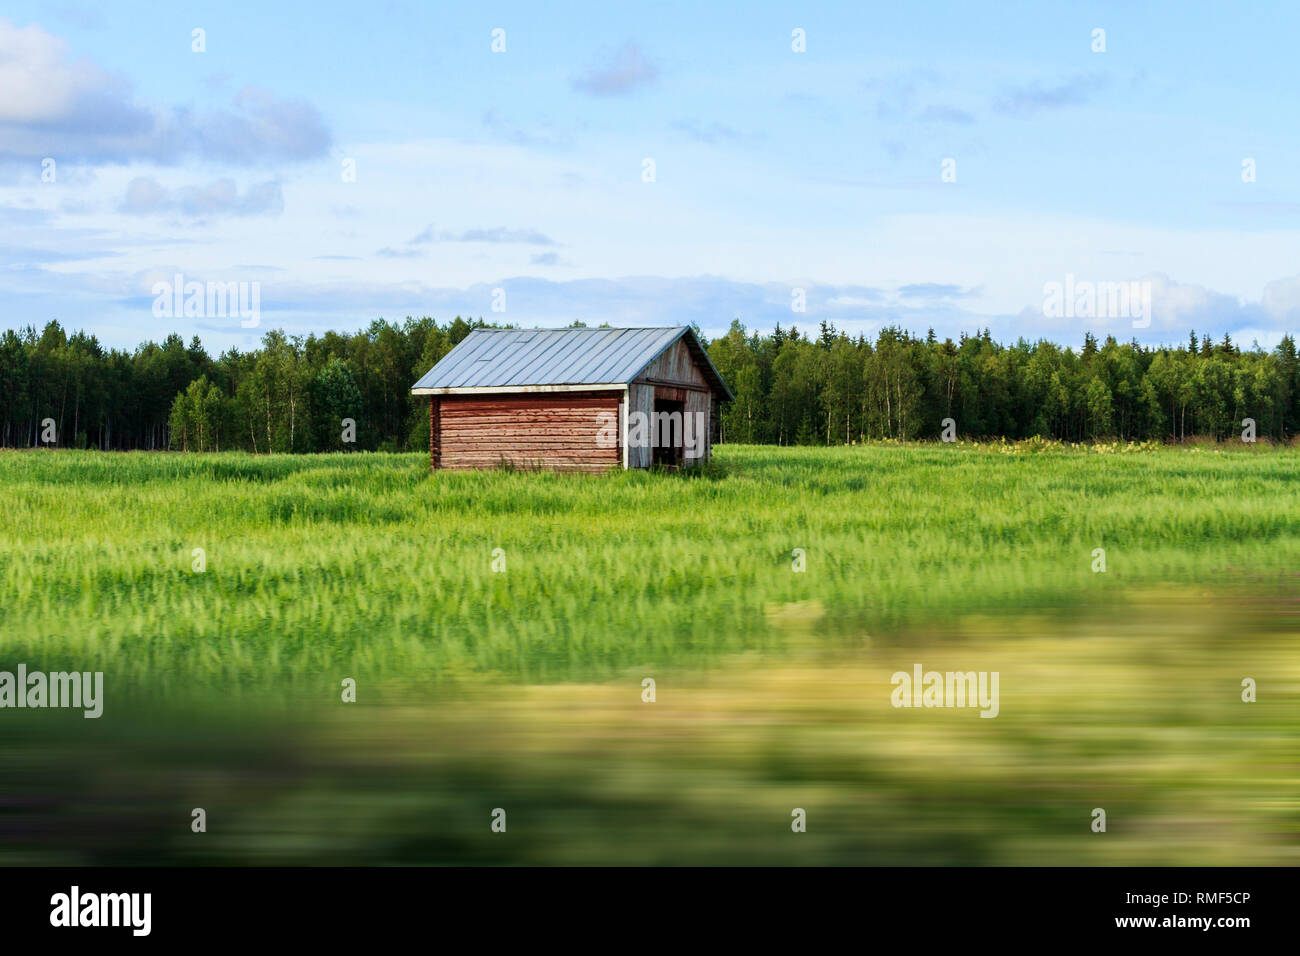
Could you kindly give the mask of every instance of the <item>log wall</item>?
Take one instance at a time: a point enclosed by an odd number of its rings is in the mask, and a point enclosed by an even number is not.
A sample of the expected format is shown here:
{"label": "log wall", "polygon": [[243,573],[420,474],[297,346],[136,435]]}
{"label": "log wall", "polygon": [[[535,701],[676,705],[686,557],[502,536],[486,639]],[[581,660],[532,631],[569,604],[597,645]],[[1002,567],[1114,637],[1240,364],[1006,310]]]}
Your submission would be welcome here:
{"label": "log wall", "polygon": [[[612,413],[617,423],[623,392],[534,393],[484,396],[445,395],[434,398],[439,407],[431,420],[431,466],[452,469],[492,468],[506,463],[518,468],[540,468],[568,471],[602,471],[622,466],[622,451],[617,438],[612,447],[601,447],[597,440],[602,424],[600,412]],[[436,441],[432,436],[436,420]]]}

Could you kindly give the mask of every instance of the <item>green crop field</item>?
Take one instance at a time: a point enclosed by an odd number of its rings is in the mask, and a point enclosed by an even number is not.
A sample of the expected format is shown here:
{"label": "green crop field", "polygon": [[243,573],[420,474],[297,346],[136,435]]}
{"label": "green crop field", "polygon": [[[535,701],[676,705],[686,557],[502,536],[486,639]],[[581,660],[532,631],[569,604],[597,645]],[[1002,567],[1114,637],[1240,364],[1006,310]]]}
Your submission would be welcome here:
{"label": "green crop field", "polygon": [[[1300,452],[1286,448],[965,444],[815,448],[722,446],[704,474],[429,473],[425,455],[110,454],[68,451],[0,452],[0,669],[104,671],[104,717],[9,711],[0,727],[0,790],[36,834],[58,829],[66,838],[0,846],[0,862],[1300,863],[1297,720],[1300,697]],[[1000,715],[890,707],[890,674],[919,664],[1002,673]],[[487,814],[510,806],[512,841],[492,843]],[[186,824],[198,805],[222,822],[196,843]],[[791,808],[809,811],[807,839],[790,843]],[[1111,814],[1108,833],[1088,830],[1095,807]],[[1242,679],[1258,682],[1258,702],[1241,702]],[[357,703],[341,702],[343,679],[356,680]],[[644,679],[656,681],[657,700],[643,701]]]}
{"label": "green crop field", "polygon": [[[0,516],[1,651],[43,664],[101,668],[120,681],[156,687],[327,678],[336,674],[429,680],[474,676],[533,682],[603,679],[641,665],[701,667],[736,652],[773,649],[782,636],[771,620],[772,607],[816,600],[825,612],[820,632],[829,645],[943,615],[1116,604],[1133,586],[1268,587],[1300,569],[1300,453],[1270,450],[1226,452],[1204,449],[1031,451],[1035,445],[823,448],[723,447],[715,473],[698,477],[636,473],[589,477],[526,473],[429,473],[422,455],[285,456],[0,452],[0,478],[7,504]],[[1106,573],[1093,573],[1095,548],[1105,548]],[[804,549],[804,572],[793,571],[795,548]]]}

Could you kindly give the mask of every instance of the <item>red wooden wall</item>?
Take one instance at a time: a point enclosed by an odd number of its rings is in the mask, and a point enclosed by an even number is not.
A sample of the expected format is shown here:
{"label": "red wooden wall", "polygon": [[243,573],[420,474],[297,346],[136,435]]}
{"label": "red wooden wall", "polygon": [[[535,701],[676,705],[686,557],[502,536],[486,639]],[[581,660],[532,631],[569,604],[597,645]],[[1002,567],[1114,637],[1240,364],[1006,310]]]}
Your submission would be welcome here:
{"label": "red wooden wall", "polygon": [[612,447],[600,447],[601,412],[612,413],[617,424],[622,391],[601,392],[535,393],[477,396],[453,395],[431,397],[431,468],[467,469],[489,468],[508,463],[516,467],[577,471],[601,471],[622,466],[622,452],[616,440]]}

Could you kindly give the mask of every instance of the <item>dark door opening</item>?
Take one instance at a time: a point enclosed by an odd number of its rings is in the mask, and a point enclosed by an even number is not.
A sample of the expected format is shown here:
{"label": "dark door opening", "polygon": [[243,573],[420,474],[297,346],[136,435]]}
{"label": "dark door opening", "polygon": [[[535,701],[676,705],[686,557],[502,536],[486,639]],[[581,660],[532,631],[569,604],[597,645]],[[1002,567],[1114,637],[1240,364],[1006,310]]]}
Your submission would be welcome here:
{"label": "dark door opening", "polygon": [[684,402],[672,400],[655,398],[654,403],[654,413],[652,429],[652,465],[670,468],[681,468],[683,460],[684,437],[683,432]]}

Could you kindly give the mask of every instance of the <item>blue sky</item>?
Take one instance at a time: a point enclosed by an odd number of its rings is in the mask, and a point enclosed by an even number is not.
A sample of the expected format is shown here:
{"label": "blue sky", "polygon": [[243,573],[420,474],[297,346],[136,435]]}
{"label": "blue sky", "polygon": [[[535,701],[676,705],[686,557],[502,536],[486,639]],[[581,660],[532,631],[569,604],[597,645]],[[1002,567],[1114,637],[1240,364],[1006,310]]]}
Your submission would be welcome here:
{"label": "blue sky", "polygon": [[[58,320],[123,348],[174,330],[216,349],[251,346],[269,326],[300,333],[361,328],[377,317],[477,315],[526,325],[695,323],[715,335],[737,316],[750,327],[835,325],[869,334],[889,323],[950,336],[988,326],[1002,341],[1022,336],[1076,344],[1087,329],[1150,342],[1184,341],[1191,328],[1269,346],[1300,325],[1300,126],[1294,120],[1300,11],[1288,4],[1236,12],[1195,4],[753,4],[657,4],[634,10],[611,4],[286,4],[6,3],[0,10],[0,305],[7,328]],[[226,317],[155,317],[153,285],[180,272],[187,280],[260,282],[260,327]],[[1047,318],[1043,289],[1070,276],[1085,282],[1149,282],[1154,321],[1136,330],[1128,317]],[[492,52],[494,29],[505,30],[505,52]],[[805,31],[806,52],[792,50],[793,30]],[[206,52],[193,52],[193,29],[203,29]],[[805,289],[806,311],[793,311],[794,289]],[[54,182],[41,181],[44,160],[54,159]],[[1093,52],[1096,28],[1105,30],[1105,52]],[[492,312],[496,289],[504,290],[504,313]]]}

